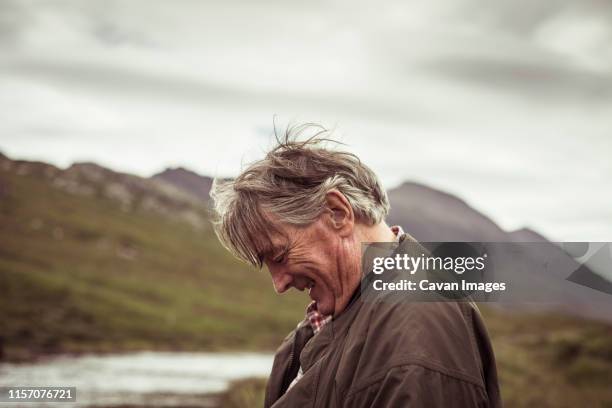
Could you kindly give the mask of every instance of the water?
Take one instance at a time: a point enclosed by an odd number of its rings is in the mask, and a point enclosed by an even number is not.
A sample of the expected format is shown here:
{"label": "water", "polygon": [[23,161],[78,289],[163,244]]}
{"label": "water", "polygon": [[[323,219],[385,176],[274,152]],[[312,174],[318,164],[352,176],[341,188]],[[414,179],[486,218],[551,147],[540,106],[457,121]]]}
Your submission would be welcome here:
{"label": "water", "polygon": [[[187,353],[165,352],[139,352],[116,355],[87,355],[75,357],[60,357],[29,364],[0,364],[0,386],[77,386],[77,402],[64,404],[49,403],[45,406],[61,407],[78,407],[130,405],[153,406],[197,406],[206,407],[213,406],[216,401],[212,394],[224,391],[233,380],[251,377],[266,377],[271,369],[273,356],[269,354],[253,353]],[[0,403],[0,406],[25,407],[41,406],[44,404],[29,404]]]}

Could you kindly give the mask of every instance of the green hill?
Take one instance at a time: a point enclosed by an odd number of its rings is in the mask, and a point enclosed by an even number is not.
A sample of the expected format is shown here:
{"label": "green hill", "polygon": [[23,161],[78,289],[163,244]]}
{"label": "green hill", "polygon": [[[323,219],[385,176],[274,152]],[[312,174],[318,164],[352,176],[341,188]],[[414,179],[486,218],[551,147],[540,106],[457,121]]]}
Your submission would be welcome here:
{"label": "green hill", "polygon": [[[275,296],[267,272],[252,269],[233,260],[220,245],[206,222],[194,224],[173,216],[188,207],[193,220],[206,219],[206,209],[173,199],[154,188],[140,190],[124,180],[108,181],[123,175],[104,170],[101,176],[89,177],[78,168],[70,170],[77,176],[67,177],[66,172],[47,165],[5,160],[0,175],[0,323],[5,357],[12,359],[27,358],[42,353],[144,349],[273,349],[302,316],[307,299],[295,295]],[[133,197],[123,201],[105,193],[114,190],[108,186],[126,186]],[[168,199],[163,211],[150,204],[154,197]],[[79,180],[70,189],[67,180]],[[132,181],[138,181],[137,177],[124,175]]]}

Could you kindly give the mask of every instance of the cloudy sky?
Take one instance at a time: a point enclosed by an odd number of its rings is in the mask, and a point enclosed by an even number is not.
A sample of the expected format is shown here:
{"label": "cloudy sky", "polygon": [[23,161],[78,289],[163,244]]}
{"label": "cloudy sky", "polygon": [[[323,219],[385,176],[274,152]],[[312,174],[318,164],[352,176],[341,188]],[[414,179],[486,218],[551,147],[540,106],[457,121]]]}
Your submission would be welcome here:
{"label": "cloudy sky", "polygon": [[379,173],[388,188],[407,180],[416,180],[458,195],[508,230],[528,225],[554,240],[612,240],[612,0],[405,1],[370,2],[350,1],[122,1],[0,1],[0,150],[11,157],[44,160],[64,167],[75,161],[95,161],[118,170],[150,175],[168,166],[182,165],[212,176],[231,176],[270,146],[274,114],[279,128],[290,122],[316,121],[336,129],[335,135]]}

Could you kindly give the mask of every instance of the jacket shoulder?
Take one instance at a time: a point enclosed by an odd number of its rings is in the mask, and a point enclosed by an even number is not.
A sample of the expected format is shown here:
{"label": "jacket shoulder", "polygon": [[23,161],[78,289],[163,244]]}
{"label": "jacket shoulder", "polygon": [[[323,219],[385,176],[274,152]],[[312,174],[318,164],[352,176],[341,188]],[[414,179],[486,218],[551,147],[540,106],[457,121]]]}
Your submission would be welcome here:
{"label": "jacket shoulder", "polygon": [[485,328],[479,321],[481,317],[476,307],[469,303],[443,302],[376,302],[363,308],[354,330],[362,331],[361,336],[348,336],[362,339],[361,353],[370,358],[362,360],[364,365],[373,365],[369,367],[361,367],[366,371],[383,375],[392,368],[404,365],[418,365],[464,381],[468,381],[480,387],[484,387],[482,361],[482,354],[488,352],[481,347],[478,340],[484,337],[488,342],[488,334],[479,332]]}

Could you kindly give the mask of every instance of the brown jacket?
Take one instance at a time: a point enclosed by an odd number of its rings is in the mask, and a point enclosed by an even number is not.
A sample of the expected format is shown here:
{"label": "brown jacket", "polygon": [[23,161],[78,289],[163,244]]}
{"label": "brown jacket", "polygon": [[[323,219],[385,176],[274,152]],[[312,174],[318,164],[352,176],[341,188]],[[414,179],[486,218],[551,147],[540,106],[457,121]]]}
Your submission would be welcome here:
{"label": "brown jacket", "polygon": [[[472,303],[438,302],[421,303],[403,302],[396,303],[362,301],[357,293],[355,298],[339,316],[327,324],[316,336],[312,337],[312,330],[305,319],[285,340],[277,351],[266,392],[265,407],[413,407],[500,407],[501,402],[494,356],[487,332],[476,306]],[[288,386],[296,375],[300,363],[304,372],[303,377],[287,391]]]}

